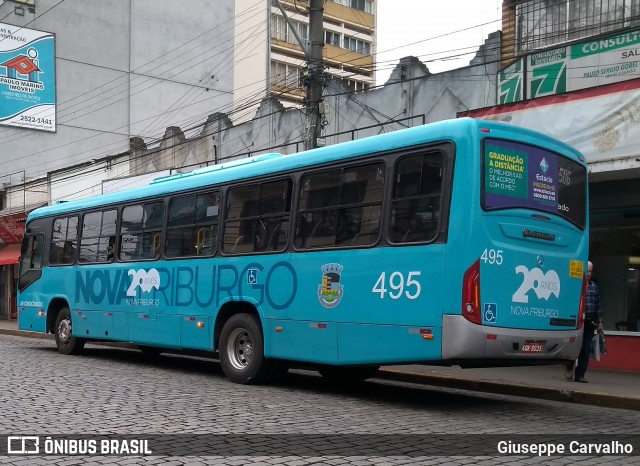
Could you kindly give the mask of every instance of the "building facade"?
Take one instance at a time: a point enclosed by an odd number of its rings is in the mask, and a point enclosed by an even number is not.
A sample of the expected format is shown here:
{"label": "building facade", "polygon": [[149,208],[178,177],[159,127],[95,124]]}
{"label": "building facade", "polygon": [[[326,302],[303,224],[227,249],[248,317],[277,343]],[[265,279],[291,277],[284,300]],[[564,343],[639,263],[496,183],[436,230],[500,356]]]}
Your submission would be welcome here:
{"label": "building facade", "polygon": [[[309,39],[309,3],[290,0],[280,0],[288,21],[275,0],[236,0],[237,14],[235,18],[235,47],[236,53],[234,83],[234,111],[230,118],[236,123],[253,119],[258,108],[255,97],[263,95],[276,98],[286,107],[300,106],[305,98],[305,87],[304,82],[307,58],[297,38],[307,43]],[[342,80],[349,90],[362,91],[370,88],[374,82],[376,31],[376,0],[328,0],[323,4],[323,19],[324,39],[323,58],[326,78]]]}
{"label": "building facade", "polygon": [[[145,184],[155,177],[266,152],[293,153],[303,149],[305,116],[300,107],[302,92],[271,91],[271,50],[240,39],[251,23],[260,46],[274,34],[282,50],[290,48],[305,72],[300,48],[278,33],[277,20],[271,18],[280,11],[265,1],[250,3],[207,0],[191,2],[188,9],[170,0],[105,0],[97,10],[82,0],[61,3],[50,0],[0,1],[0,12],[10,33],[29,28],[55,37],[56,132],[0,126],[0,138],[6,134],[0,164],[5,164],[6,178],[1,195],[0,222],[18,213],[17,228],[24,228],[24,216],[33,208],[58,201],[82,198]],[[323,133],[327,145],[453,117],[460,111],[486,106],[496,101],[495,78],[498,68],[499,32],[492,33],[468,67],[434,75],[415,57],[402,58],[386,84],[364,93],[372,81],[375,35],[375,1],[342,0],[324,3],[327,77],[324,93]],[[0,246],[0,317],[13,315],[11,309],[19,251],[14,247]],[[253,96],[234,100],[239,74],[259,83]],[[233,124],[233,116],[259,102],[249,121]],[[262,68],[244,67],[259,54],[262,58]],[[302,4],[285,2],[289,10]],[[69,23],[83,23],[77,32]],[[102,53],[97,57],[91,53],[97,46]],[[302,24],[305,15],[302,9],[298,18]],[[115,30],[119,37],[108,43]],[[235,26],[244,19],[244,28]],[[26,80],[41,76],[25,75]]]}
{"label": "building facade", "polygon": [[501,69],[498,75],[498,105],[463,113],[470,116],[505,121],[541,131],[571,144],[585,155],[589,168],[590,220],[590,259],[595,265],[594,277],[599,286],[603,305],[605,329],[615,356],[603,359],[600,366],[640,370],[640,271],[640,155],[640,0],[504,0],[503,5],[501,59]]}
{"label": "building facade", "polygon": [[[233,0],[195,0],[185,4],[171,0],[78,0],[62,2],[55,0],[1,0],[0,5],[0,141],[3,147],[0,156],[0,317],[12,316],[15,309],[15,280],[19,251],[17,246],[28,210],[60,198],[51,191],[51,180],[55,179],[67,199],[98,193],[95,180],[130,175],[130,160],[114,154],[129,153],[132,137],[153,144],[163,138],[167,125],[178,124],[187,127],[206,120],[211,109],[230,110],[233,102]],[[60,175],[67,167],[83,167],[84,176],[71,176],[73,171]]]}

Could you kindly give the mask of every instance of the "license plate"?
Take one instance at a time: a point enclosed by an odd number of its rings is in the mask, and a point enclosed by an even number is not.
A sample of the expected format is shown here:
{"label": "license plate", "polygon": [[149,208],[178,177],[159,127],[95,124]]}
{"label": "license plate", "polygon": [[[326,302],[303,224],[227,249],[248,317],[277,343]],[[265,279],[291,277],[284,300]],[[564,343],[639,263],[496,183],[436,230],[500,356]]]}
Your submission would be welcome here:
{"label": "license plate", "polygon": [[522,354],[523,353],[541,353],[544,347],[545,341],[526,341],[523,345],[521,349]]}

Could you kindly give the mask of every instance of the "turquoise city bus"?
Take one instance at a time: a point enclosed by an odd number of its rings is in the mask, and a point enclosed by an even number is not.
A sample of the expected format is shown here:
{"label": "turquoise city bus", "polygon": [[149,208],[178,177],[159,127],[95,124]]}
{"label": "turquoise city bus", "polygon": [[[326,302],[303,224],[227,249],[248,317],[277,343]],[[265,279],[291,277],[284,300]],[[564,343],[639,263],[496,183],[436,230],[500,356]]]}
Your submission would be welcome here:
{"label": "turquoise city bus", "polygon": [[238,383],[258,383],[292,365],[312,365],[327,379],[366,379],[382,365],[419,363],[470,366],[522,365],[573,361],[579,353],[583,325],[582,304],[588,248],[587,170],[584,158],[570,147],[547,136],[509,125],[466,118],[435,123],[290,155],[266,154],[157,179],[145,187],[39,208],[29,214],[22,246],[18,301],[20,330],[54,334],[58,350],[64,354],[80,353],[86,341],[108,340],[134,343],[147,352],[202,350],[217,353],[226,377]]}

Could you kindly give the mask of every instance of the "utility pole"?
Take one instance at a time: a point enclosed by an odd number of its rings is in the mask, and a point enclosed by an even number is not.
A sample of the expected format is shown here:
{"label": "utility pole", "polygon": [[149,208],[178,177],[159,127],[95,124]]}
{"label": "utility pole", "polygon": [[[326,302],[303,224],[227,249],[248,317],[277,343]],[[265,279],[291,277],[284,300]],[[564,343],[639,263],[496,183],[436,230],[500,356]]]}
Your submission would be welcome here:
{"label": "utility pole", "polygon": [[306,150],[318,147],[318,140],[322,126],[321,108],[322,104],[322,93],[324,82],[324,66],[322,52],[324,45],[323,10],[324,0],[309,0],[309,32],[310,46],[300,37],[296,28],[291,22],[280,0],[275,0],[284,18],[303,51],[307,60],[307,68],[303,74],[306,91],[306,99],[305,103],[306,113],[306,119],[304,141]]}
{"label": "utility pole", "polygon": [[308,75],[305,83],[307,87],[307,97],[306,101],[307,119],[307,136],[305,139],[305,149],[312,149],[318,147],[318,139],[321,133],[321,129],[322,117],[321,113],[322,99],[322,93],[324,82],[324,67],[322,53],[324,45],[323,12],[323,8],[324,0],[310,0],[309,26],[311,46],[310,55],[308,59]]}

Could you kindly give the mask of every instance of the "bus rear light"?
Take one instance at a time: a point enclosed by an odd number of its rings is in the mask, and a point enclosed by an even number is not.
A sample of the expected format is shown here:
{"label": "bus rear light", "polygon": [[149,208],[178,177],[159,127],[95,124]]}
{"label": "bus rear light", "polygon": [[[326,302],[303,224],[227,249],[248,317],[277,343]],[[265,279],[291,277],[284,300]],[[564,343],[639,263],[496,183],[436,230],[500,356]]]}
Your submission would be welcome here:
{"label": "bus rear light", "polygon": [[479,128],[480,131],[484,133],[490,133],[490,129],[486,128]]}
{"label": "bus rear light", "polygon": [[497,335],[493,334],[487,334],[486,337],[487,340],[495,340],[497,339]]}
{"label": "bus rear light", "polygon": [[423,336],[423,339],[428,340],[432,340],[434,337],[431,330],[429,329],[420,329],[419,333]]}
{"label": "bus rear light", "polygon": [[480,259],[478,259],[472,266],[468,268],[463,277],[463,290],[462,315],[468,320],[473,323],[480,325],[482,324],[480,309]]}
{"label": "bus rear light", "polygon": [[586,297],[586,293],[588,282],[587,276],[583,274],[583,278],[582,287],[579,306],[577,324],[577,328],[578,330],[582,328],[584,324],[585,303]]}

